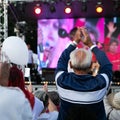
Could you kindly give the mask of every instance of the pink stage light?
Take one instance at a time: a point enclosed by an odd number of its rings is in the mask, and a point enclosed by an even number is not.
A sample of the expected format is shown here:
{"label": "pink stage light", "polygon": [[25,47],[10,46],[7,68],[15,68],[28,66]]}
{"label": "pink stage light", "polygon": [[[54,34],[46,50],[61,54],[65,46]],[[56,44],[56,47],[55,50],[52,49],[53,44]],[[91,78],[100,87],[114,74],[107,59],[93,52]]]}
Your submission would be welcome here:
{"label": "pink stage light", "polygon": [[34,9],[35,14],[37,14],[37,15],[41,13],[41,8],[39,6],[35,7],[35,11]]}

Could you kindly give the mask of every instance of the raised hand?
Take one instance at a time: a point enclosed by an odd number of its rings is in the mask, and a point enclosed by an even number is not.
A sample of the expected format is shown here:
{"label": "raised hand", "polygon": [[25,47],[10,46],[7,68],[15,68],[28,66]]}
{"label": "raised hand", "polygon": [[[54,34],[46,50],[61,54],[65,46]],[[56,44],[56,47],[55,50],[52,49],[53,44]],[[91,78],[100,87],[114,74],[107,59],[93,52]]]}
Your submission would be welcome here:
{"label": "raised hand", "polygon": [[114,26],[116,25],[112,22],[109,22],[107,26],[108,30],[107,38],[108,36],[110,38],[115,31],[116,31],[117,27]]}
{"label": "raised hand", "polygon": [[77,43],[79,43],[81,41],[80,36],[80,28],[78,27],[74,37],[74,41]]}
{"label": "raised hand", "polygon": [[83,43],[89,47],[93,45],[93,43],[89,35],[89,33],[88,33],[86,28],[85,27],[81,27],[80,30],[80,38]]}

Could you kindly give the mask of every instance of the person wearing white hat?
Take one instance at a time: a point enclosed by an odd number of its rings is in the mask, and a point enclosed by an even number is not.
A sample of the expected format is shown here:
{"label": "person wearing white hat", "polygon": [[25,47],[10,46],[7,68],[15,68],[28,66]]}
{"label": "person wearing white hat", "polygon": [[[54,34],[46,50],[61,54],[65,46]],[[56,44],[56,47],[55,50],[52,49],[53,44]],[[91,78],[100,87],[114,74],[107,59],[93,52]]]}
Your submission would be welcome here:
{"label": "person wearing white hat", "polygon": [[118,93],[111,93],[107,96],[104,98],[104,103],[106,114],[108,120],[120,120],[120,92],[116,92]]}
{"label": "person wearing white hat", "polygon": [[10,62],[8,58],[5,54],[0,51],[0,120],[32,120],[32,111],[30,105],[30,104],[23,93],[19,88],[12,87],[8,87],[8,81],[10,70]]}

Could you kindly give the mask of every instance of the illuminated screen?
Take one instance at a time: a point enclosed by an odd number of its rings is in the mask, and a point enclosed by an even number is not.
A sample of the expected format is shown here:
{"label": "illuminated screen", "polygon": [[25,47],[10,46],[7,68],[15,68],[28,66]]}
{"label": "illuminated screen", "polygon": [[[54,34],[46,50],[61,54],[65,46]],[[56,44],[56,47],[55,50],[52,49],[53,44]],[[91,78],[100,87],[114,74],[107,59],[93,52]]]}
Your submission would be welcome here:
{"label": "illuminated screen", "polygon": [[[115,29],[113,32],[112,30],[113,34],[109,37],[115,37],[119,39],[120,41],[120,29],[119,30],[117,26],[120,28],[119,24],[119,18],[113,17],[115,18],[82,18],[72,19],[74,18],[66,19],[39,19],[38,22],[38,29],[37,27],[38,34],[37,47],[38,61],[38,70],[39,70],[43,68],[56,68],[58,60],[61,54],[65,48],[69,45],[71,41],[69,37],[69,33],[72,28],[76,26],[86,26],[94,43],[98,44],[101,48],[103,48],[105,39],[110,31],[111,30]],[[110,20],[113,23],[111,24],[110,25]],[[114,25],[114,26],[111,25],[115,24]],[[109,32],[108,29],[108,27],[109,28]],[[119,63],[117,66],[118,67]],[[109,27],[108,26],[109,23]],[[120,60],[120,57],[119,58]]]}

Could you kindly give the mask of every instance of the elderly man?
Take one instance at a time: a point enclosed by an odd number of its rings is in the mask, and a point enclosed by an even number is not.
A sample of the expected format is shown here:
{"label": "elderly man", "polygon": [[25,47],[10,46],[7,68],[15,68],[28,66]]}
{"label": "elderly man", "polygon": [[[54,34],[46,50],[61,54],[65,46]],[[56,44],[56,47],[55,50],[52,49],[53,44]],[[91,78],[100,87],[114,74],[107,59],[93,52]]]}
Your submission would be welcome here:
{"label": "elderly man", "polygon": [[[72,34],[73,42],[64,50],[59,59],[56,71],[56,75],[55,78],[58,91],[59,94],[61,99],[60,109],[59,113],[58,120],[106,120],[105,109],[104,110],[103,97],[105,96],[111,80],[112,78],[112,65],[106,56],[104,52],[98,49],[96,45],[93,44],[87,31],[84,27],[80,27],[82,28],[75,28],[77,29],[73,31],[69,34]],[[92,63],[92,52],[94,53],[99,64],[100,65],[99,72],[96,76],[92,76],[91,74],[88,74]],[[78,45],[80,41],[84,43],[84,44],[88,46],[88,48],[84,48],[76,49],[77,43]],[[67,70],[68,66],[68,62],[70,63],[70,67],[72,68],[74,72],[68,72]]]}

